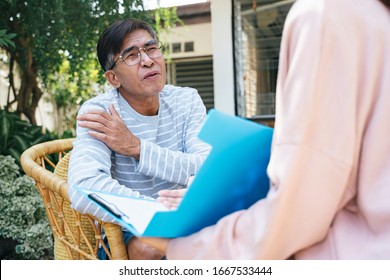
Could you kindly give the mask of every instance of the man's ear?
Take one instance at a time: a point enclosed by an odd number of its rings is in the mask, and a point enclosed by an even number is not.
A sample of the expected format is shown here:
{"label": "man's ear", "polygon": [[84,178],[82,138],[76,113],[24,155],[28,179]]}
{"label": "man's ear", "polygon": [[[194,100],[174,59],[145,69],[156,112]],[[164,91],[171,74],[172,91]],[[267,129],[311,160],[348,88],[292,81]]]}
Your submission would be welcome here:
{"label": "man's ear", "polygon": [[109,70],[105,72],[104,75],[107,81],[115,88],[119,88],[121,85],[120,81],[117,78],[116,74],[113,70]]}

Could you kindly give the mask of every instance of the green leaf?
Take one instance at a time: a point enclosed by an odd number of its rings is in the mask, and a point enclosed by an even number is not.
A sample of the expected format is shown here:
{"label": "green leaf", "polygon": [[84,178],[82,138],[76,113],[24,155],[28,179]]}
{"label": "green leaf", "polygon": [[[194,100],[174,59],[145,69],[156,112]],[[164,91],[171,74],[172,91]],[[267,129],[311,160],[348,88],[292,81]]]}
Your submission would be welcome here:
{"label": "green leaf", "polygon": [[24,132],[20,133],[15,133],[15,135],[19,135],[19,136],[28,140],[31,141],[34,139],[34,135],[30,134],[32,133],[27,132]]}
{"label": "green leaf", "polygon": [[15,126],[18,126],[19,128],[24,127],[32,127],[32,125],[26,121],[20,119],[19,116],[15,115],[12,115],[13,119],[14,117]]}
{"label": "green leaf", "polygon": [[34,140],[31,144],[33,145],[44,142],[50,140],[49,136],[45,135],[41,135],[41,136],[35,139]]}
{"label": "green leaf", "polygon": [[32,126],[29,130],[29,131],[31,134],[36,136],[42,134],[42,127],[40,126]]}
{"label": "green leaf", "polygon": [[9,41],[8,44],[10,46],[13,48],[15,48],[15,43],[13,41]]}
{"label": "green leaf", "polygon": [[8,150],[9,154],[10,155],[15,159],[17,164],[19,165],[20,163],[20,157],[22,152],[14,148],[11,148]]}
{"label": "green leaf", "polygon": [[4,37],[10,40],[16,37],[18,35],[14,33],[10,33],[12,34],[8,34]]}
{"label": "green leaf", "polygon": [[2,113],[0,119],[0,129],[1,137],[3,144],[5,144],[10,135],[11,122],[10,121],[6,116],[5,113]]}
{"label": "green leaf", "polygon": [[29,143],[26,141],[27,140],[17,135],[16,135],[12,138],[15,140],[15,144],[17,144],[18,150],[23,151],[27,149],[28,147],[29,149]]}

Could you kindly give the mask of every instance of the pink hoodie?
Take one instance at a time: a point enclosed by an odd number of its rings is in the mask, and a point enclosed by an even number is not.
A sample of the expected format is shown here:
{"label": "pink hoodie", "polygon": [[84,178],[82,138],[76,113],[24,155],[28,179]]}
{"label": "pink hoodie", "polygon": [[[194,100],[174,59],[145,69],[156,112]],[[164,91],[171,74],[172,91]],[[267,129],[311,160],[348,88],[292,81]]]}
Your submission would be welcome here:
{"label": "pink hoodie", "polygon": [[170,240],[167,253],[168,259],[285,259],[293,255],[298,259],[390,259],[390,11],[376,0],[331,0],[298,0],[293,6],[287,18],[282,40],[277,91],[276,121],[272,154],[268,172],[271,182],[271,189],[266,199],[261,200],[247,210],[234,213],[220,220],[217,224],[187,237]]}

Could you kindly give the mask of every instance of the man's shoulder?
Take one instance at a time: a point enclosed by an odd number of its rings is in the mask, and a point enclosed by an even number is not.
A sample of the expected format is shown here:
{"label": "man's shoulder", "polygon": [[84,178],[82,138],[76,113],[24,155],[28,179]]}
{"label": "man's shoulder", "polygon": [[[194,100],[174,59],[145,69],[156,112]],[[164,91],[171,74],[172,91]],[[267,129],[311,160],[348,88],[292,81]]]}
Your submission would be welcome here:
{"label": "man's shoulder", "polygon": [[110,89],[103,93],[89,99],[83,103],[82,107],[89,106],[101,106],[106,107],[104,106],[116,102],[118,97],[117,92],[115,89]]}
{"label": "man's shoulder", "polygon": [[194,99],[194,97],[199,96],[198,91],[194,88],[189,87],[185,87],[170,85],[165,85],[163,89],[160,94],[160,98],[169,102],[170,104],[171,102],[178,103],[182,103],[183,101],[188,102]]}
{"label": "man's shoulder", "polygon": [[195,88],[187,87],[177,86],[168,84],[166,85],[165,85],[161,93],[162,95],[166,95],[168,96],[174,94],[178,94],[176,93],[191,95],[198,92],[197,91]]}
{"label": "man's shoulder", "polygon": [[202,99],[198,92],[195,88],[188,87],[184,87],[169,85],[165,85],[163,89],[160,94],[160,100],[163,105],[170,107],[175,108],[181,111],[186,111],[191,112],[193,106],[198,106],[202,103]]}

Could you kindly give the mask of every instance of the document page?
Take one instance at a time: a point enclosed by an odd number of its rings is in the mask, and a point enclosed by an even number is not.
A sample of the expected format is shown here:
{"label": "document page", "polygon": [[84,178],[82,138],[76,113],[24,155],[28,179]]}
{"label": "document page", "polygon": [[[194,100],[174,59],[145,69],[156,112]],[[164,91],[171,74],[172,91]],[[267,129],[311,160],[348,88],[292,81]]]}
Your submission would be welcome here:
{"label": "document page", "polygon": [[87,193],[93,193],[97,195],[101,198],[103,203],[109,208],[113,209],[114,212],[119,214],[120,218],[124,221],[132,226],[135,230],[141,234],[145,231],[156,212],[160,212],[171,211],[160,203],[155,200],[150,200],[138,198],[128,197],[119,196],[105,193],[88,191],[89,190],[83,190]]}

